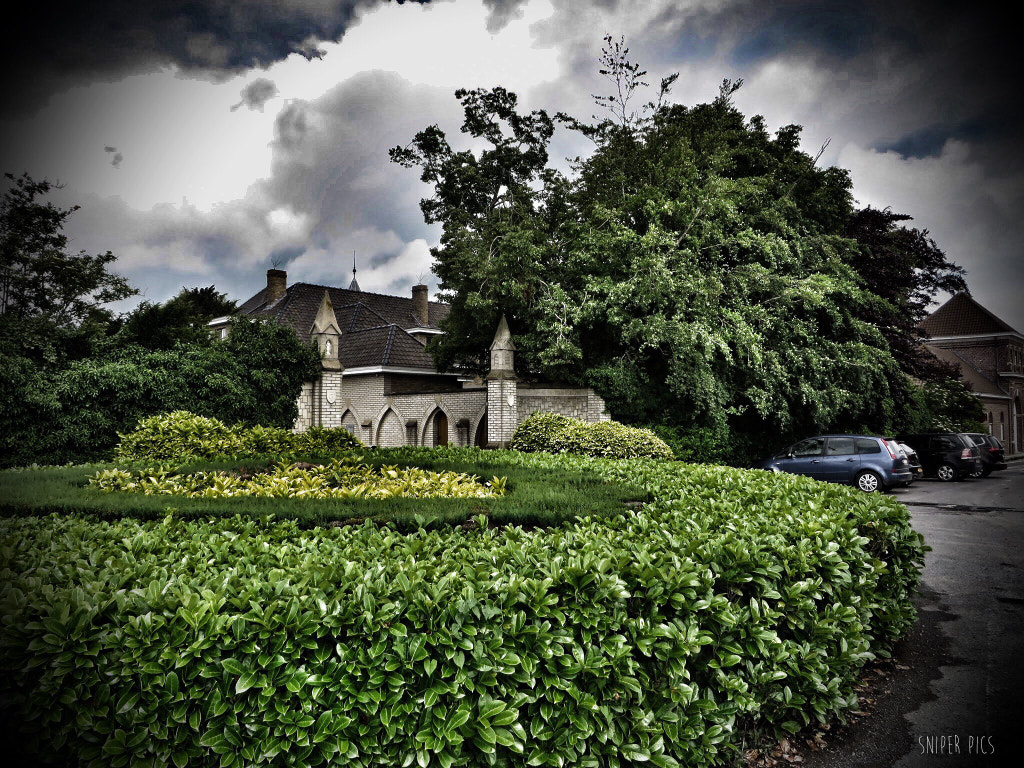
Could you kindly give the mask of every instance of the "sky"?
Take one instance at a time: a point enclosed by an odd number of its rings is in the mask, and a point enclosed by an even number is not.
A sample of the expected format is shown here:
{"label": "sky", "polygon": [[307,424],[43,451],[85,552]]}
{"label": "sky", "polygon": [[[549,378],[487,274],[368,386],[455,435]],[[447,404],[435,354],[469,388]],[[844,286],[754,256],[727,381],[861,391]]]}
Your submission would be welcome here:
{"label": "sky", "polygon": [[[415,171],[389,162],[388,148],[407,144],[418,130],[435,123],[459,146],[461,115],[455,89],[501,86],[518,93],[522,110],[563,111],[588,120],[596,111],[591,95],[607,90],[597,71],[604,35],[623,36],[632,58],[647,70],[652,92],[662,77],[679,72],[670,100],[689,105],[712,101],[723,78],[744,80],[733,102],[746,116],[763,115],[770,131],[792,123],[803,125],[802,148],[813,156],[828,141],[819,163],[849,169],[857,203],[910,214],[910,225],[927,231],[951,261],[965,267],[973,297],[1012,326],[1024,332],[1021,269],[1024,234],[1024,147],[1014,31],[994,4],[865,0],[854,2],[734,0],[441,0],[399,3],[382,0],[102,0],[93,3],[37,4],[1,31],[0,171],[61,184],[50,197],[57,205],[81,207],[66,223],[72,251],[116,254],[115,266],[142,294],[115,307],[125,312],[141,300],[164,301],[184,287],[212,286],[241,302],[260,289],[271,266],[288,271],[288,281],[348,286],[354,253],[362,290],[405,295],[420,280],[437,289],[429,254],[441,231],[423,222],[418,200],[430,193]],[[554,163],[588,152],[587,141],[560,128],[550,146]]]}

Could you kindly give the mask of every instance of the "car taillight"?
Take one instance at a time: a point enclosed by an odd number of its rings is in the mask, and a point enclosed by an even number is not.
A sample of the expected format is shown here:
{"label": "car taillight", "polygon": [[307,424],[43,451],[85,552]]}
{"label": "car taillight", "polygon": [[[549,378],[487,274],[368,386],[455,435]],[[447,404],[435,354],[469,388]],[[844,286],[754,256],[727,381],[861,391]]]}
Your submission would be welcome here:
{"label": "car taillight", "polygon": [[990,452],[998,452],[999,449],[998,449],[994,447],[989,447],[988,450]]}
{"label": "car taillight", "polygon": [[973,458],[972,449],[968,448],[963,448],[961,455],[961,459],[968,459]]}

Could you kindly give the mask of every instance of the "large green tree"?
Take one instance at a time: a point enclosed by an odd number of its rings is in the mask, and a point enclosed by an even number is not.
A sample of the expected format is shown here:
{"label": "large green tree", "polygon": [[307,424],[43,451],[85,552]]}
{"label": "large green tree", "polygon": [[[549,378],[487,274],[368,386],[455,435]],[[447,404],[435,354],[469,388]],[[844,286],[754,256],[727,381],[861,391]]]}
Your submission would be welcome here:
{"label": "large green tree", "polygon": [[926,231],[903,225],[912,217],[889,210],[868,207],[852,212],[845,225],[844,234],[857,242],[857,247],[849,252],[850,265],[855,268],[869,292],[881,300],[864,305],[861,316],[878,327],[887,341],[894,356],[904,371],[924,382],[955,378],[955,371],[940,361],[923,346],[924,337],[919,328],[935,295],[940,292],[952,294],[967,290],[964,269],[949,261],[944,253]]}
{"label": "large green tree", "polygon": [[54,463],[104,458],[117,443],[118,433],[130,431],[141,418],[178,409],[218,418],[228,423],[262,424],[291,428],[297,415],[297,398],[302,384],[320,373],[320,356],[314,345],[301,343],[292,329],[275,323],[237,318],[227,341],[179,343],[172,349],[153,350],[129,344],[113,347],[100,354],[46,372],[23,357],[0,359],[0,385],[17,395],[0,403],[0,466],[35,462]]}
{"label": "large green tree", "polygon": [[77,325],[98,315],[104,316],[103,305],[138,293],[124,278],[108,270],[116,258],[111,252],[91,256],[83,251],[72,253],[67,250],[67,237],[63,230],[66,221],[79,206],[63,209],[44,199],[55,186],[46,180],[36,181],[26,174],[19,177],[7,173],[8,188],[0,197],[0,315],[18,319],[42,318],[58,326]]}
{"label": "large green tree", "polygon": [[631,81],[601,102],[615,104],[613,116],[589,125],[560,114],[561,122],[594,140],[594,151],[564,175],[547,167],[547,144],[554,121],[542,111],[519,115],[514,95],[503,91],[458,91],[466,116],[463,130],[486,146],[477,153],[454,150],[436,125],[418,133],[409,146],[392,150],[394,161],[419,168],[435,194],[422,202],[426,218],[444,226],[440,243],[433,253],[442,291],[453,306],[444,335],[434,344],[438,363],[485,370],[489,335],[499,314],[506,313],[516,342],[518,373],[595,386],[618,418],[775,435],[832,427],[884,429],[893,417],[893,387],[901,384],[898,366],[878,328],[863,318],[875,300],[852,266],[857,244],[843,232],[852,210],[849,175],[842,169],[817,167],[816,158],[798,150],[800,127],[788,125],[771,136],[759,117],[746,120],[730,100],[739,83],[725,82],[715,101],[693,107],[666,103],[671,78],[664,81],[658,99],[636,113],[628,102],[642,73],[627,61],[625,48],[608,48],[601,64],[612,81]]}
{"label": "large green tree", "polygon": [[184,288],[175,296],[163,303],[143,302],[123,319],[115,339],[116,344],[136,344],[151,350],[170,349],[181,342],[196,343],[211,342],[211,337],[207,324],[212,319],[232,314],[236,307],[236,302],[228,299],[212,285],[202,288]]}
{"label": "large green tree", "polygon": [[291,427],[297,415],[296,400],[303,382],[319,374],[319,354],[313,345],[302,344],[291,328],[240,318],[234,321],[227,341],[213,340],[205,324],[210,318],[232,312],[235,306],[213,287],[185,289],[164,304],[145,304],[119,322],[102,305],[137,293],[122,278],[108,271],[114,255],[67,254],[64,223],[77,208],[63,209],[43,200],[53,187],[47,182],[36,182],[27,176],[7,178],[13,183],[0,199],[0,438],[0,466],[37,462],[52,463],[103,457],[117,442],[117,433],[130,430],[140,418],[168,410],[184,409],[228,421]]}

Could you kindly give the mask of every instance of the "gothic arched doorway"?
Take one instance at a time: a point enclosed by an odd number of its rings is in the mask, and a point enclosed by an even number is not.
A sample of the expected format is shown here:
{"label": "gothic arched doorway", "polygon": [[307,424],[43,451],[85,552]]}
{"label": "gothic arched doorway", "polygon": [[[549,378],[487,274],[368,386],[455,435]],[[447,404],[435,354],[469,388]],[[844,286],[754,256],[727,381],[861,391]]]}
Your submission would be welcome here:
{"label": "gothic arched doorway", "polygon": [[487,418],[485,414],[481,419],[476,429],[473,441],[473,445],[481,448],[485,448],[487,444]]}
{"label": "gothic arched doorway", "polygon": [[433,426],[434,446],[446,446],[449,444],[448,431],[448,420],[447,416],[443,411],[437,410],[434,415],[433,422]]}

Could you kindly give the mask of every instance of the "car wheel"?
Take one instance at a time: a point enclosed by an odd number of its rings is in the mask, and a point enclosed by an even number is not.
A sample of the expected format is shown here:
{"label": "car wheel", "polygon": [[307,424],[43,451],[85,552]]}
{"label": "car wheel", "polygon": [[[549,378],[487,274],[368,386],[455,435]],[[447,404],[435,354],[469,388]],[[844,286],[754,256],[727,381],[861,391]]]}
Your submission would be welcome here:
{"label": "car wheel", "polygon": [[958,473],[955,467],[947,463],[939,466],[937,473],[937,477],[940,481],[947,482],[958,480]]}
{"label": "car wheel", "polygon": [[858,475],[856,479],[856,487],[863,492],[870,493],[878,491],[884,487],[880,477],[876,473],[869,471],[865,471]]}

